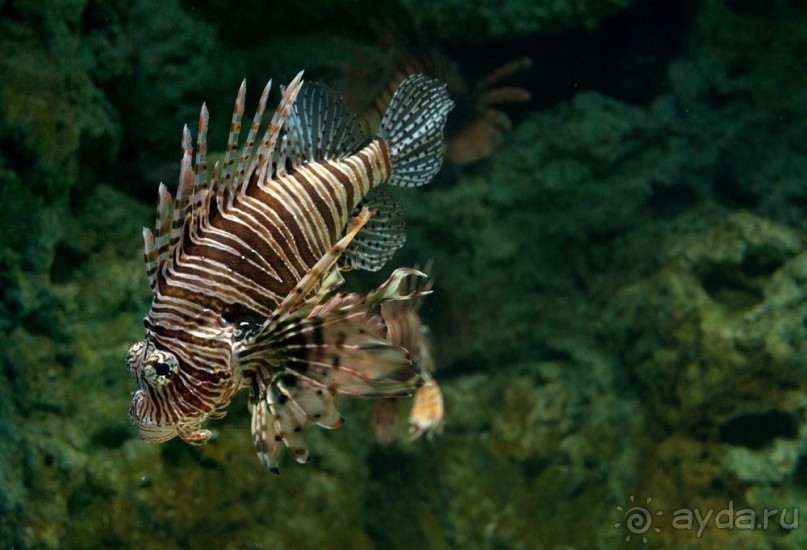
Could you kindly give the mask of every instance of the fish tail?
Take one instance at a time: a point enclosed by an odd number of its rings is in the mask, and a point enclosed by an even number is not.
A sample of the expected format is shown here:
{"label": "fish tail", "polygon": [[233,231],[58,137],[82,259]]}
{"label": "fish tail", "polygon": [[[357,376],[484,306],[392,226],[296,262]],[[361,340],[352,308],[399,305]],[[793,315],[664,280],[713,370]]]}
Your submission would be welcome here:
{"label": "fish tail", "polygon": [[378,136],[389,145],[392,171],[389,181],[391,185],[405,187],[414,187],[425,185],[439,170],[442,164],[445,148],[443,132],[448,112],[452,109],[454,104],[449,96],[445,85],[438,81],[423,75],[413,75],[404,80],[397,89],[381,121]]}

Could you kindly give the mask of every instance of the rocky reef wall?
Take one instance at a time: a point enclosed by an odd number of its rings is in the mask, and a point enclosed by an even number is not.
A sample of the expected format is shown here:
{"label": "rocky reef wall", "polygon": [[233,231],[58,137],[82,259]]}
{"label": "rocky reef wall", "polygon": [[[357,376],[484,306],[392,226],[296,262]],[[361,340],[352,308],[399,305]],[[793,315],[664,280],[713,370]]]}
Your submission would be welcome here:
{"label": "rocky reef wall", "polygon": [[[502,107],[513,121],[491,157],[469,167],[447,166],[430,187],[394,193],[406,210],[409,239],[393,262],[403,266],[434,259],[435,290],[421,312],[433,331],[438,378],[445,393],[447,427],[433,442],[377,446],[366,423],[370,404],[353,400],[339,406],[348,421],[338,432],[310,431],[313,462],[303,468],[286,459],[279,479],[264,472],[254,456],[244,395],[234,401],[225,420],[213,422],[217,441],[202,447],[143,444],[126,419],[133,383],[123,365],[127,347],[140,337],[150,297],[142,266],[140,227],[152,224],[157,182],[175,182],[182,124],[195,121],[202,100],[211,107],[212,145],[223,149],[232,98],[242,77],[250,77],[250,100],[268,76],[285,83],[301,67],[311,79],[338,82],[348,37],[373,47],[370,19],[388,16],[374,3],[317,2],[274,9],[261,2],[245,2],[235,11],[225,2],[84,1],[0,2],[0,181],[8,210],[0,219],[0,547],[138,546],[325,547],[614,547],[630,535],[661,547],[772,547],[803,544],[803,529],[683,529],[669,523],[674,510],[800,509],[807,493],[807,386],[807,132],[805,128],[807,12],[800,2],[736,0],[688,2],[667,26],[652,2],[504,2],[502,9],[449,2],[400,1],[389,8],[398,19],[439,38],[443,50],[471,79],[518,55],[534,57],[533,69],[513,78],[534,96],[530,103]],[[664,512],[646,532],[631,532],[624,524],[631,497],[651,511]],[[357,275],[350,283],[367,289],[374,277]],[[546,52],[564,52],[555,64]]]}

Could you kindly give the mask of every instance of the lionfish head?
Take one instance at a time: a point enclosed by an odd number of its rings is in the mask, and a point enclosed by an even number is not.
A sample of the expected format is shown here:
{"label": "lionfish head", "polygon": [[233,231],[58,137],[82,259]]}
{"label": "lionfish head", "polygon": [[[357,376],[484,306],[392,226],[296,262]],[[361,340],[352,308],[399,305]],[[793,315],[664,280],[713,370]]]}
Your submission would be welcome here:
{"label": "lionfish head", "polygon": [[211,437],[210,430],[199,429],[197,425],[208,417],[210,408],[202,409],[188,401],[194,401],[186,390],[188,386],[181,371],[179,359],[169,351],[160,349],[148,338],[136,343],[129,349],[126,361],[127,367],[137,383],[138,390],[133,393],[129,414],[130,423],[137,425],[142,439],[152,442],[163,442],[178,436],[190,443],[204,443]]}

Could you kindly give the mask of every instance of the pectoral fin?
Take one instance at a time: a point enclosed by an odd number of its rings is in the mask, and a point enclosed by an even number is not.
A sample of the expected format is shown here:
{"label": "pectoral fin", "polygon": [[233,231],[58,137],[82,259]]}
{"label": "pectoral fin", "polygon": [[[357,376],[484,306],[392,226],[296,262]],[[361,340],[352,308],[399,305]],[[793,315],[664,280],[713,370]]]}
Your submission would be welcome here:
{"label": "pectoral fin", "polygon": [[423,383],[420,371],[413,366],[408,351],[385,340],[386,329],[381,312],[381,305],[390,301],[416,299],[422,291],[407,292],[408,285],[402,284],[407,277],[423,275],[413,269],[399,269],[383,284],[365,296],[354,294],[337,294],[321,304],[292,311],[275,319],[272,332],[262,333],[260,339],[248,339],[239,344],[239,354],[244,371],[254,373],[253,435],[260,460],[273,472],[277,472],[277,460],[281,443],[288,447],[298,462],[307,462],[309,455],[302,433],[310,422],[333,430],[344,422],[333,404],[333,396],[340,393],[353,396],[392,397],[410,395]]}

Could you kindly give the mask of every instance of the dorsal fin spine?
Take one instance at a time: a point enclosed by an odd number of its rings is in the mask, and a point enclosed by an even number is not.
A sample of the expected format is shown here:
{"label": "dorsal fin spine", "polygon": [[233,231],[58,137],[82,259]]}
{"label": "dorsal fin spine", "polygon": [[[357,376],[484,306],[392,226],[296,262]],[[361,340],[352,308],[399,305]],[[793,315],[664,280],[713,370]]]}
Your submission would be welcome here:
{"label": "dorsal fin spine", "polygon": [[205,104],[203,104],[201,109],[198,126],[197,147],[194,170],[194,176],[191,195],[189,199],[189,208],[191,212],[195,211],[199,206],[202,199],[202,194],[207,188],[208,178],[208,170],[206,158],[207,148],[207,134],[208,130],[209,114]]}
{"label": "dorsal fin spine", "polygon": [[[266,107],[271,86],[271,80],[264,89],[245,144],[241,150],[241,158],[234,178],[232,168],[238,147],[245,102],[246,82],[242,82],[235,103],[223,169],[216,162],[210,182],[208,179],[207,152],[207,136],[209,125],[209,111],[204,103],[199,114],[196,157],[193,150],[191,133],[187,125],[183,127],[181,146],[183,150],[178,185],[174,200],[164,184],[160,183],[155,231],[144,229],[144,240],[147,274],[152,288],[156,293],[158,273],[167,273],[170,269],[187,224],[192,224],[188,228],[193,235],[197,233],[197,226],[203,219],[209,221],[210,201],[215,199],[220,208],[235,199],[236,191],[244,192],[249,182],[250,175],[257,171],[261,179],[274,177],[274,156],[280,133],[302,84],[301,71],[284,91],[283,96],[262,139],[261,144],[253,156],[255,142]],[[249,170],[244,168],[251,159]]]}
{"label": "dorsal fin spine", "polygon": [[221,164],[217,161],[214,165],[210,188],[215,194],[216,203],[219,205],[223,204],[225,187],[223,180],[221,178]]}
{"label": "dorsal fin spine", "polygon": [[[281,130],[296,99],[302,85],[303,71],[300,71],[284,90],[282,98],[261,140],[261,144],[253,158],[249,168],[246,173],[247,178],[261,165],[271,165],[275,151],[275,147]],[[264,177],[274,177],[271,169],[264,172]],[[244,192],[247,186],[247,182],[243,182],[239,192]]]}
{"label": "dorsal fin spine", "polygon": [[195,169],[194,190],[197,190],[205,185],[207,181],[208,169],[206,158],[207,152],[207,137],[209,117],[208,110],[205,103],[203,103],[200,113],[198,125],[197,145],[197,149],[195,161]]}
{"label": "dorsal fin spine", "polygon": [[232,168],[234,164],[242,125],[242,120],[245,107],[246,80],[243,80],[240,86],[234,107],[228,139],[227,148],[224,160],[222,178],[222,186],[228,186],[232,185]]}
{"label": "dorsal fin spine", "polygon": [[242,152],[232,185],[233,189],[241,187],[246,177],[246,164],[251,156],[257,134],[267,102],[269,92],[271,88],[272,81],[270,80],[264,88],[259,104],[255,114],[245,143]]}
{"label": "dorsal fin spine", "polygon": [[158,256],[155,244],[155,239],[151,230],[145,227],[144,227],[142,232],[144,243],[144,251],[146,266],[147,277],[150,285],[153,291],[156,290],[157,283],[156,272],[158,268]]}
{"label": "dorsal fin spine", "polygon": [[194,176],[191,164],[191,150],[186,150],[181,162],[180,176],[174,212],[169,249],[173,251],[180,239],[184,227],[190,191],[192,189]]}
{"label": "dorsal fin spine", "polygon": [[193,151],[191,144],[191,140],[190,131],[186,125],[183,129],[183,139],[182,143],[184,152],[181,163],[181,167],[176,196],[171,233],[170,249],[174,247],[180,236],[190,196],[192,191],[194,174],[191,165],[191,158]]}
{"label": "dorsal fin spine", "polygon": [[170,211],[172,203],[172,197],[166,186],[161,182],[158,189],[158,201],[157,214],[155,228],[155,249],[158,255],[158,262],[162,263],[165,259],[168,253],[169,243],[171,232],[171,224]]}

